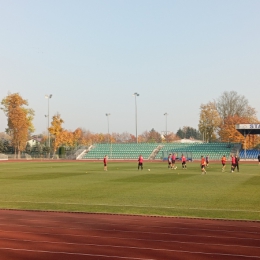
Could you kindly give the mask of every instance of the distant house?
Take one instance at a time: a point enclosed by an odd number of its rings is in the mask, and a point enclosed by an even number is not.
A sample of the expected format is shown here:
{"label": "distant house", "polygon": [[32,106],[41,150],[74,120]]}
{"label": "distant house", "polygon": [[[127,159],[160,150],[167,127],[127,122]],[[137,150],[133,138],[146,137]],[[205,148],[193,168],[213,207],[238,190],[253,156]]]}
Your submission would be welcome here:
{"label": "distant house", "polygon": [[32,147],[38,144],[40,144],[40,143],[42,139],[42,138],[39,137],[35,135],[34,137],[33,135],[31,139],[27,141],[27,145],[28,144]]}

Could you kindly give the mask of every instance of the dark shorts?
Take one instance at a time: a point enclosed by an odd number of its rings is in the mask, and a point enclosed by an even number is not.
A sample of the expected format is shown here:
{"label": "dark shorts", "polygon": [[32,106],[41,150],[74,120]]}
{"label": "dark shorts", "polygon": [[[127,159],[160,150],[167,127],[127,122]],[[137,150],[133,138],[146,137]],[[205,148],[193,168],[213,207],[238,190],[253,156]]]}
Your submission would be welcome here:
{"label": "dark shorts", "polygon": [[185,165],[186,163],[186,161],[182,162],[182,165]]}
{"label": "dark shorts", "polygon": [[201,165],[201,169],[205,169],[205,165]]}
{"label": "dark shorts", "polygon": [[138,164],[139,166],[143,166],[143,163],[139,162]]}
{"label": "dark shorts", "polygon": [[236,164],[232,164],[232,167],[236,167],[237,165]]}
{"label": "dark shorts", "polygon": [[224,166],[227,164],[223,163],[221,164]]}
{"label": "dark shorts", "polygon": [[106,162],[105,164],[104,162],[104,166],[107,166]]}
{"label": "dark shorts", "polygon": [[171,161],[168,161],[169,166],[171,163]]}
{"label": "dark shorts", "polygon": [[172,160],[172,163],[175,163],[175,160]]}

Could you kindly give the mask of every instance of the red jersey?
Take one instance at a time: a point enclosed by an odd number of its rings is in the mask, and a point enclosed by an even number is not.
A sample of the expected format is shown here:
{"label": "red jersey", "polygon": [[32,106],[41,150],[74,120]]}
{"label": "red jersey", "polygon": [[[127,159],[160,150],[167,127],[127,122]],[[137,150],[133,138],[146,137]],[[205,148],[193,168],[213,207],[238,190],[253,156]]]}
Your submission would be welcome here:
{"label": "red jersey", "polygon": [[103,161],[105,165],[107,162],[107,157],[104,157]]}
{"label": "red jersey", "polygon": [[201,158],[201,165],[206,165],[205,158]]}
{"label": "red jersey", "polygon": [[138,161],[139,163],[143,163],[143,157],[141,156],[139,156]]}
{"label": "red jersey", "polygon": [[186,157],[184,156],[182,156],[182,162],[186,162]]}
{"label": "red jersey", "polygon": [[232,160],[231,158],[232,164],[236,164],[236,161],[234,156],[232,156]]}
{"label": "red jersey", "polygon": [[227,159],[225,159],[227,158],[223,156],[221,160],[222,164],[225,164]]}

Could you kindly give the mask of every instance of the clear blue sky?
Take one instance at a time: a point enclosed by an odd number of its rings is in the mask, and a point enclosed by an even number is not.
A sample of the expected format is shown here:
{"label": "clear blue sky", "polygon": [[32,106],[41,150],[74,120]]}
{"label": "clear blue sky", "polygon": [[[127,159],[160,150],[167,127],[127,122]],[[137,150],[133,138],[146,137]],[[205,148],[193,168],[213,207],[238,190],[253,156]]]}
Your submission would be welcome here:
{"label": "clear blue sky", "polygon": [[[54,0],[0,0],[0,101],[9,93],[19,92],[29,102],[29,106],[35,110],[34,124],[36,128],[36,133],[42,133],[46,128],[47,101],[44,94],[53,94],[50,104],[50,116],[58,112],[65,121],[64,128],[71,130],[82,127],[93,132],[107,132],[107,119],[104,113],[110,113],[110,132],[127,132],[135,134],[135,107],[133,93],[137,92],[141,95],[137,98],[138,116],[138,133],[154,128],[160,132],[165,130],[165,119],[164,112],[168,113],[168,130],[175,132],[181,127],[186,126],[197,128],[199,119],[200,105],[216,99],[225,91],[235,90],[249,100],[249,104],[258,111],[257,115],[260,119],[260,50],[260,1],[254,0],[179,1],[129,0],[78,1]],[[6,118],[0,110],[0,132],[6,128]]]}

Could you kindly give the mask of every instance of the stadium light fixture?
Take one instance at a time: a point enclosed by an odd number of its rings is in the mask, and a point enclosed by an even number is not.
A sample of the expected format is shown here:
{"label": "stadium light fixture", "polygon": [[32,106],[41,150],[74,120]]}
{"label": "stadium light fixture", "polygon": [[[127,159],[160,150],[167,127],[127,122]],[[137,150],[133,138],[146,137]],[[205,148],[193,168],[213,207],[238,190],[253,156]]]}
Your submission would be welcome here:
{"label": "stadium light fixture", "polygon": [[167,119],[168,113],[164,113],[164,115],[166,118],[166,142],[168,142],[167,131]]}
{"label": "stadium light fixture", "polygon": [[[49,101],[52,97],[52,94],[48,95],[45,95],[45,98],[48,99],[48,115],[47,113],[48,121],[48,145],[50,148],[50,139],[49,124]],[[50,157],[50,152],[49,155]],[[46,115],[45,116],[46,118]]]}
{"label": "stadium light fixture", "polygon": [[136,91],[133,95],[135,98],[135,118],[136,132],[136,143],[138,143],[137,127],[137,102],[136,97],[140,96],[139,95]]}

